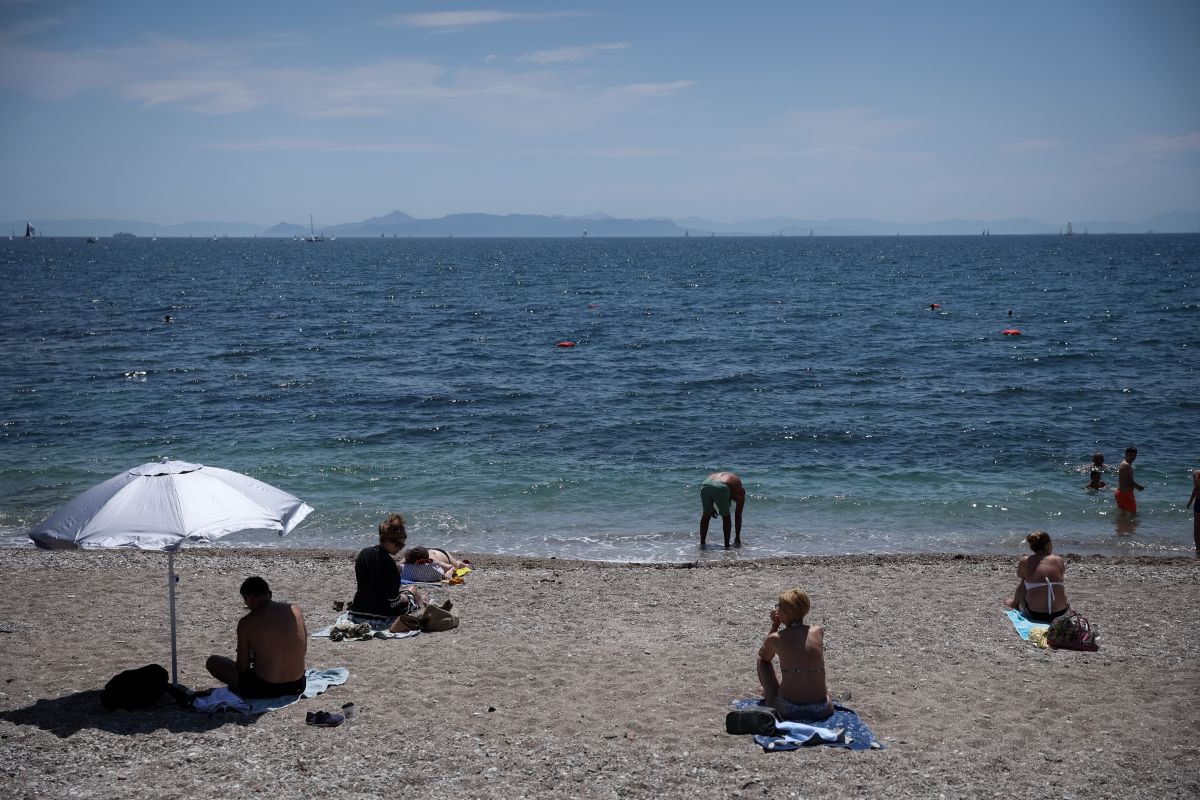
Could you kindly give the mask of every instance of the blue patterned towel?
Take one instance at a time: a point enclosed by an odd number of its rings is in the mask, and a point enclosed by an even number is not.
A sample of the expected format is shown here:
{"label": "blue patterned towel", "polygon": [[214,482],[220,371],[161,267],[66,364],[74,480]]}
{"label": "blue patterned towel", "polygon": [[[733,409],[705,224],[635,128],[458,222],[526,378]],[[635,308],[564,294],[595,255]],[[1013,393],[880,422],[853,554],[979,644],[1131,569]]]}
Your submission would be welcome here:
{"label": "blue patterned towel", "polygon": [[[767,752],[794,750],[804,746],[822,745],[854,750],[885,749],[886,745],[879,741],[868,727],[855,712],[836,702],[834,714],[816,724],[786,721],[777,722],[776,726],[780,733],[776,736],[753,735],[753,739]],[[761,698],[734,701],[733,706],[738,709],[762,705]]]}

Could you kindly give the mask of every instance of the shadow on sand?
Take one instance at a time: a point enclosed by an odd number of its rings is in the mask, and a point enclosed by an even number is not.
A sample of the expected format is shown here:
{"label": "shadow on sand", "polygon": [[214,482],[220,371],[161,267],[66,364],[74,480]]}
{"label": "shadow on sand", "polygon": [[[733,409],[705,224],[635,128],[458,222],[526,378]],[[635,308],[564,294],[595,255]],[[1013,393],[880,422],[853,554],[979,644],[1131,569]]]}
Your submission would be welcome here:
{"label": "shadow on sand", "polygon": [[172,702],[165,701],[158,706],[146,710],[109,712],[100,704],[100,690],[89,690],[51,699],[40,699],[27,707],[0,712],[0,718],[16,725],[34,726],[65,739],[84,729],[94,729],[122,735],[133,735],[164,731],[175,733],[208,731],[228,724],[249,725],[257,721],[257,716],[234,713],[222,713],[211,716],[182,708]]}

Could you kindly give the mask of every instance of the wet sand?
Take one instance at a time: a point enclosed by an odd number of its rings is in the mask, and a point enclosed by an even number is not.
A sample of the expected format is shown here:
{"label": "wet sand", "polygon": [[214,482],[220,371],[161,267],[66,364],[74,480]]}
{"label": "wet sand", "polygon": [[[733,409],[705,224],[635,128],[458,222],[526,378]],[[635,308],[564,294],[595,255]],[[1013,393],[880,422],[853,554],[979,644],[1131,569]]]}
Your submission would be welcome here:
{"label": "wet sand", "polygon": [[[461,797],[1065,797],[1184,797],[1200,793],[1199,560],[1068,557],[1067,587],[1073,606],[1100,627],[1099,653],[1038,650],[1017,637],[1000,606],[1015,584],[1015,559],[986,556],[860,556],[674,565],[635,565],[479,556],[465,586],[438,588],[437,599],[453,598],[461,628],[399,641],[340,642],[310,639],[309,666],[349,668],[351,680],[322,696],[254,719],[228,713],[211,718],[167,706],[152,711],[106,713],[98,703],[100,688],[117,671],[154,662],[170,667],[165,554],[0,550],[0,678],[0,785],[10,797],[218,798],[257,795],[343,798],[446,794]],[[813,596],[812,620],[825,624],[830,691],[841,693],[889,749],[853,752],[822,748],[767,754],[748,738],[725,735],[722,721],[732,699],[757,695],[754,662],[778,590],[803,587]],[[196,689],[214,685],[202,668],[209,653],[233,654],[235,621],[244,613],[236,589],[250,573],[267,577],[277,597],[302,604],[311,632],[333,621],[332,602],[353,595],[352,551],[193,549],[176,557],[180,681]],[[351,700],[359,717],[332,730],[305,726],[305,712],[336,709]]]}

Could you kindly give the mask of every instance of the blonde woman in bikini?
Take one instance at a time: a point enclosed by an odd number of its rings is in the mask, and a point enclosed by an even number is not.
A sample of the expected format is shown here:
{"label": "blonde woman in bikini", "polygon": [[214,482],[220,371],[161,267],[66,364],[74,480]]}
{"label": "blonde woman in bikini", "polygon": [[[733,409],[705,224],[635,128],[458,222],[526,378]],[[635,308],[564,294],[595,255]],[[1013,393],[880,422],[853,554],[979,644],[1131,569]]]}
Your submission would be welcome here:
{"label": "blonde woman in bikini", "polygon": [[1065,571],[1065,561],[1059,556],[1053,555],[1050,535],[1044,531],[1035,531],[1025,539],[1033,553],[1021,558],[1017,570],[1020,580],[1011,600],[1006,601],[1006,606],[1018,610],[1028,619],[1035,622],[1048,623],[1065,614],[1070,610],[1064,583]]}
{"label": "blonde woman in bikini", "polygon": [[[835,711],[826,686],[823,643],[824,631],[823,626],[805,624],[804,619],[810,608],[810,599],[804,591],[794,589],[779,593],[777,604],[770,614],[772,627],[758,654],[757,671],[764,695],[764,705],[773,708],[782,719],[796,721],[819,721],[827,718]],[[776,677],[773,662],[777,656],[780,666],[780,677]]]}

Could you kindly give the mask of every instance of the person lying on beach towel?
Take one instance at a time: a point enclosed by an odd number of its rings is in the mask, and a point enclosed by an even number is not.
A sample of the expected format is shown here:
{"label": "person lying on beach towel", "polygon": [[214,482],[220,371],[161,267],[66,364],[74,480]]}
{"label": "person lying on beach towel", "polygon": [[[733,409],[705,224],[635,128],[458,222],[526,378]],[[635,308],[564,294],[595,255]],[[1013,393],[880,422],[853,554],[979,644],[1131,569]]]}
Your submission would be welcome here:
{"label": "person lying on beach towel", "polygon": [[443,549],[419,547],[409,548],[405,553],[401,576],[402,582],[435,582],[450,581],[471,570],[468,562],[456,560]]}
{"label": "person lying on beach towel", "polygon": [[[826,719],[835,712],[827,687],[823,651],[824,627],[805,624],[804,619],[811,605],[809,596],[803,590],[793,589],[779,593],[777,605],[770,611],[771,629],[758,653],[757,672],[764,693],[763,705],[773,709],[782,720],[810,722]],[[778,656],[781,677],[776,677],[773,662]]]}
{"label": "person lying on beach towel", "polygon": [[1065,572],[1065,561],[1059,556],[1053,555],[1051,538],[1046,531],[1035,531],[1025,538],[1033,554],[1022,557],[1018,565],[1017,574],[1021,580],[1017,585],[1012,598],[1006,602],[1006,607],[1020,611],[1025,618],[1035,623],[1049,623],[1060,617],[1069,613],[1070,609],[1064,584]]}

